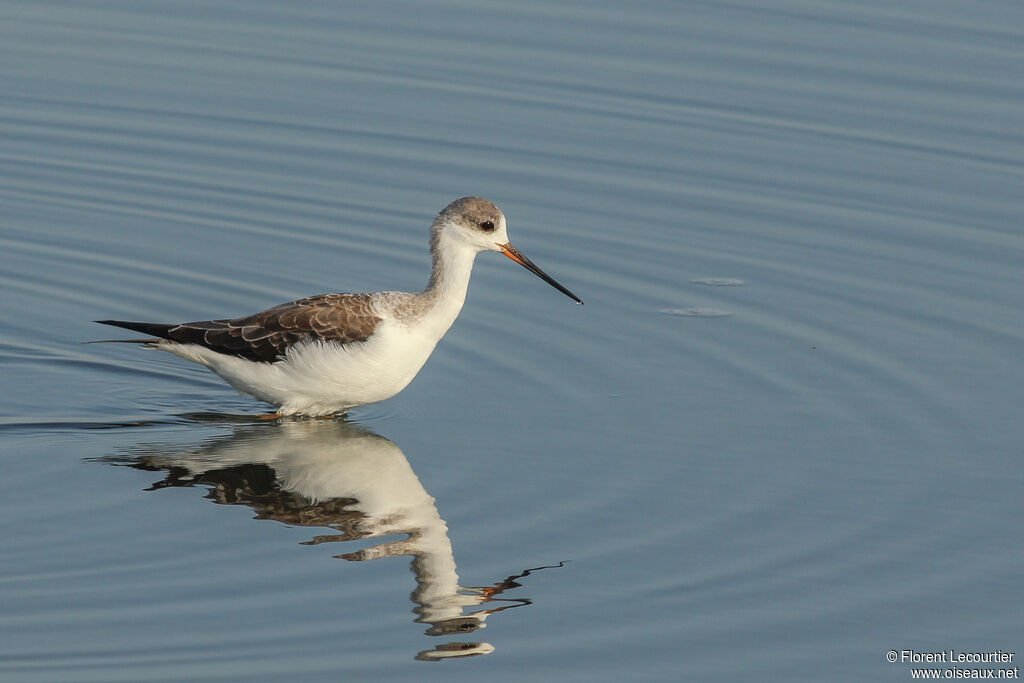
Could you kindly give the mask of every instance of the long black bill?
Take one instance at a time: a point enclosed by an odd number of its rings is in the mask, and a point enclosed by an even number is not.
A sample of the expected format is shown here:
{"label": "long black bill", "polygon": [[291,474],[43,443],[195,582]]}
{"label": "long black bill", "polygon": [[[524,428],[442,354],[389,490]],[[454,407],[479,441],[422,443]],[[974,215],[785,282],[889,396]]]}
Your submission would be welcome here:
{"label": "long black bill", "polygon": [[566,288],[545,273],[517,249],[510,244],[500,245],[502,253],[536,275],[552,286],[572,299],[578,304],[582,305],[583,301]]}

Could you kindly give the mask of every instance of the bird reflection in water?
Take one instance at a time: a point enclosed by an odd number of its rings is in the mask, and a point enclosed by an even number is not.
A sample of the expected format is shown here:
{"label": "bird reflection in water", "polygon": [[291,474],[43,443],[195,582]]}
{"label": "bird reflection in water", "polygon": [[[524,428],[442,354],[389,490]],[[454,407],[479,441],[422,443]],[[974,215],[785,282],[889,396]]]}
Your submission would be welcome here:
{"label": "bird reflection in water", "polygon": [[[465,635],[482,628],[492,614],[531,603],[530,599],[498,597],[521,584],[516,581],[543,567],[526,570],[485,587],[460,586],[446,524],[439,515],[433,498],[425,491],[402,451],[391,441],[351,423],[336,419],[290,421],[240,426],[232,434],[191,448],[137,447],[126,457],[111,457],[104,460],[142,470],[167,472],[164,479],[153,484],[149,490],[177,487],[208,486],[208,497],[219,504],[250,506],[256,513],[255,519],[271,519],[290,525],[330,528],[332,533],[315,536],[306,545],[402,535],[406,536],[335,556],[351,562],[410,555],[417,585],[411,596],[418,622],[428,624],[427,636]],[[493,653],[494,647],[488,642],[448,642],[416,654],[417,660],[432,661]]]}

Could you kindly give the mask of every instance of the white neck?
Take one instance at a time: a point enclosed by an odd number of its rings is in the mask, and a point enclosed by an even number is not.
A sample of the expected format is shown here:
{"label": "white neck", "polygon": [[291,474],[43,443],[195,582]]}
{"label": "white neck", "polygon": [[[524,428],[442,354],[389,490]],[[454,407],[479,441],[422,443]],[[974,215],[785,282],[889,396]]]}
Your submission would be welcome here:
{"label": "white neck", "polygon": [[430,326],[437,335],[438,339],[450,328],[463,306],[467,292],[473,265],[477,251],[460,241],[444,238],[442,231],[437,231],[432,238],[433,267],[429,282],[425,290],[416,296],[426,305],[427,312],[424,318],[430,321]]}

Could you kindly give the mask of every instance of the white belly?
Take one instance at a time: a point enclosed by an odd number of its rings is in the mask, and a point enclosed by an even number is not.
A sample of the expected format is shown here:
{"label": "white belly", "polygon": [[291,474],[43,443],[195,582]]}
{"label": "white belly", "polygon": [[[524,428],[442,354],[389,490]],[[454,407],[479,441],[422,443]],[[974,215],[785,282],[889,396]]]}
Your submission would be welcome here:
{"label": "white belly", "polygon": [[278,407],[281,414],[325,415],[344,412],[353,407],[385,400],[405,388],[422,367],[436,346],[437,340],[416,332],[413,328],[391,321],[383,321],[367,341],[343,345],[332,342],[315,341],[290,348],[283,359],[273,363],[256,362],[215,352],[195,344],[159,343],[159,348],[208,367],[238,390]]}

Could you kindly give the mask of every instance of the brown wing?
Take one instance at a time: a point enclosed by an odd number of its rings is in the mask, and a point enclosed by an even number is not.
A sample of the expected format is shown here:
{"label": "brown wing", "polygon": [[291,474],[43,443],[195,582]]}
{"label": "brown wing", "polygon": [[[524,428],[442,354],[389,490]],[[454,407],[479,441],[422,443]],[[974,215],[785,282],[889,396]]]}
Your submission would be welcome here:
{"label": "brown wing", "polygon": [[331,341],[341,344],[367,340],[381,319],[372,312],[370,294],[325,294],[301,299],[280,305],[259,313],[241,318],[191,322],[177,325],[167,325],[118,321],[97,321],[138,331],[175,342],[199,344],[215,351],[256,361],[272,362],[284,355],[289,347],[297,343],[315,340]]}

